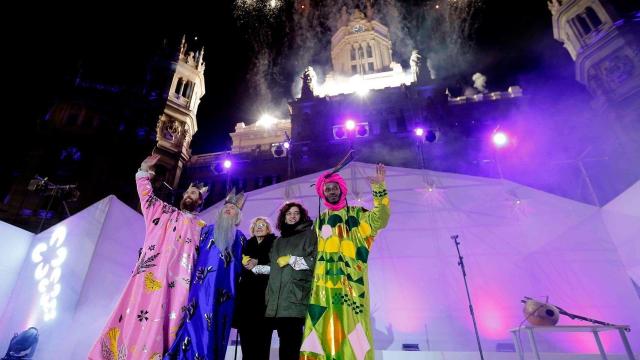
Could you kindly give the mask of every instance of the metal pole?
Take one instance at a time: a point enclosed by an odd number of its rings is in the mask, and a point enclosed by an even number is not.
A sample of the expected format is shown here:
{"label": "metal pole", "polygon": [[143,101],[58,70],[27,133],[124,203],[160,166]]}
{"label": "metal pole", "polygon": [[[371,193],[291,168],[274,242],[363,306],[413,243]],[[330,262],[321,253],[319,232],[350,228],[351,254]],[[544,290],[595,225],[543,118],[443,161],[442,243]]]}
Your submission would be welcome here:
{"label": "metal pole", "polygon": [[467,297],[469,305],[469,308],[473,323],[477,342],[481,360],[484,360],[483,353],[481,345],[479,333],[476,322],[475,315],[471,299],[468,284],[466,278],[466,272],[462,256],[459,248],[460,242],[456,239],[458,239],[458,235],[452,235],[451,238],[454,242],[457,250],[459,260],[458,263],[461,269],[463,276]]}
{"label": "metal pole", "polygon": [[421,169],[425,169],[425,162],[423,150],[423,140],[419,139],[417,145],[418,150],[420,159],[420,163]]}
{"label": "metal pole", "polygon": [[289,147],[287,150],[287,180],[289,180],[291,179],[292,157],[291,158],[292,145],[293,144],[289,143]]}
{"label": "metal pole", "polygon": [[504,178],[501,166],[500,167],[499,156],[497,150],[496,150],[494,154],[494,157],[496,166],[499,176],[499,177],[502,181]]}
{"label": "metal pole", "polygon": [[39,226],[37,231],[36,234],[39,234],[41,231],[44,224],[46,218],[49,212],[52,205],[54,199],[57,195],[58,193],[58,189],[54,189],[51,195],[51,198],[46,209]]}

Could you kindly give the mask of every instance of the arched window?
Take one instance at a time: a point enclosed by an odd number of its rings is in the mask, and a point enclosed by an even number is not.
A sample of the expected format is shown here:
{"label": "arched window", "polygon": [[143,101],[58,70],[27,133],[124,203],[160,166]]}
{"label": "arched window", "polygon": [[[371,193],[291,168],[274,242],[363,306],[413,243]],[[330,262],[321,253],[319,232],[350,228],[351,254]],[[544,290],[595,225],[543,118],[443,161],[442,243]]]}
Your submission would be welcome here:
{"label": "arched window", "polygon": [[364,57],[364,51],[361,45],[360,47],[359,45],[358,49],[358,53],[359,59],[363,59]]}
{"label": "arched window", "polygon": [[595,29],[602,25],[602,21],[601,20],[595,11],[592,7],[586,7],[585,12],[587,19],[589,22],[592,28]]}
{"label": "arched window", "polygon": [[366,50],[367,58],[369,58],[373,57],[372,52],[372,48],[370,44],[367,44]]}
{"label": "arched window", "polygon": [[189,81],[186,81],[184,86],[182,90],[182,97],[187,98],[190,96],[190,93],[193,86],[193,82]]}
{"label": "arched window", "polygon": [[178,80],[175,88],[174,91],[177,95],[180,95],[182,86],[183,86],[183,82],[182,78],[179,78]]}
{"label": "arched window", "polygon": [[576,19],[581,31],[582,31],[583,35],[586,35],[590,33],[592,29],[591,28],[588,22],[584,16],[583,15],[579,15],[575,17],[577,18]]}
{"label": "arched window", "polygon": [[352,61],[356,60],[356,52],[355,48],[352,47],[351,50],[351,59]]}
{"label": "arched window", "polygon": [[83,112],[81,107],[77,105],[71,105],[68,111],[65,115],[63,122],[63,126],[74,127],[81,125],[81,116],[82,112]]}

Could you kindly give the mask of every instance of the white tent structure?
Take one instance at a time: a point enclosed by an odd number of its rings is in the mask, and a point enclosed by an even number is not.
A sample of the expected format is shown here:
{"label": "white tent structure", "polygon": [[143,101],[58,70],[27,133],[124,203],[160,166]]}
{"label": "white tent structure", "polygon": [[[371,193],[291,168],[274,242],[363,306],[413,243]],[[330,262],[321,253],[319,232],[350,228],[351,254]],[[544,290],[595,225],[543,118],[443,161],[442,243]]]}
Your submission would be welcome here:
{"label": "white tent structure", "polygon": [[[454,244],[449,236],[458,234],[480,331],[486,349],[495,350],[498,343],[512,342],[507,329],[517,327],[523,319],[521,299],[525,296],[545,298],[573,313],[614,323],[630,324],[636,337],[640,330],[640,311],[640,299],[634,289],[616,244],[637,249],[640,236],[639,222],[622,215],[624,223],[612,209],[602,209],[503,180],[404,168],[387,167],[387,180],[392,212],[389,226],[378,235],[369,258],[370,284],[376,349],[400,349],[403,343],[417,343],[422,350],[455,351],[475,351],[476,344],[462,277]],[[320,172],[250,192],[243,213],[242,229],[247,232],[250,219],[259,215],[267,215],[275,223],[278,208],[286,201],[300,201],[314,218],[318,211],[318,198],[313,185]],[[353,205],[373,206],[367,178],[375,173],[375,165],[354,162],[341,171],[349,187],[348,203]],[[590,333],[539,338],[541,351],[598,351]],[[623,352],[617,333],[603,334],[603,341],[609,349]],[[640,193],[632,189],[618,201],[633,209],[633,202],[640,203]],[[214,222],[219,205],[202,212],[206,222]],[[638,263],[639,253],[626,255]],[[563,318],[561,323],[570,324],[571,320]]]}
{"label": "white tent structure", "polygon": [[602,215],[608,230],[614,243],[618,249],[622,260],[635,284],[640,287],[640,180],[627,190],[602,208]]}
{"label": "white tent structure", "polygon": [[[639,222],[640,185],[636,184],[604,208],[597,208],[506,181],[430,171],[387,167],[387,180],[392,212],[390,225],[378,235],[369,258],[375,348],[399,350],[404,343],[418,344],[422,351],[475,351],[476,343],[455,247],[450,235],[459,235],[483,346],[488,351],[495,351],[497,344],[512,342],[508,330],[519,325],[523,320],[521,299],[525,296],[544,298],[574,313],[614,323],[629,324],[633,330],[629,335],[634,351],[640,353],[640,299],[633,286],[632,277],[638,282],[640,229]],[[41,359],[83,359],[97,337],[130,275],[144,232],[142,217],[113,197],[108,197],[40,234],[33,235],[0,222],[0,251],[5,257],[0,267],[0,352],[4,351],[13,333],[31,325],[39,327],[41,335],[36,358]],[[314,218],[318,210],[318,199],[312,186],[319,173],[281,183],[249,193],[243,212],[244,219],[241,227],[246,233],[250,218],[265,214],[275,221],[278,209],[287,199],[302,202]],[[372,201],[366,176],[375,173],[373,164],[353,163],[341,171],[350,189],[348,200],[351,205],[371,206]],[[591,334],[562,334],[538,338],[541,351],[598,352]],[[603,333],[601,337],[608,352],[624,352],[616,334]],[[218,205],[201,213],[205,220],[213,222]],[[561,324],[573,323],[568,318],[561,318]]]}
{"label": "white tent structure", "polygon": [[[0,317],[0,350],[3,355],[13,333],[35,325],[41,334],[36,359],[85,359],[89,349],[97,337],[126,283],[137,258],[137,252],[143,241],[144,229],[142,216],[111,195],[80,212],[37,235],[30,234],[28,238],[22,233],[10,232],[10,224],[0,223],[1,244],[2,254],[13,263],[20,263],[14,286],[9,297],[4,299],[7,303]],[[6,245],[17,240],[19,245],[16,250]],[[2,271],[0,277],[4,286],[6,273]]]}

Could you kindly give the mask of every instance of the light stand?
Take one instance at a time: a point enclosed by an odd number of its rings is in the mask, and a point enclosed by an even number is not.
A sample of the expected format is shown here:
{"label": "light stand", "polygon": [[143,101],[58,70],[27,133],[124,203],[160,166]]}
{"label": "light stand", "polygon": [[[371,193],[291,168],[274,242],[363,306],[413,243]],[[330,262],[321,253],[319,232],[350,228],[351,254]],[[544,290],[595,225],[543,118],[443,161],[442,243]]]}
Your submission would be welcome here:
{"label": "light stand", "polygon": [[425,169],[425,162],[423,148],[424,140],[423,138],[419,138],[418,140],[417,138],[417,145],[416,143],[418,154],[419,152],[420,168],[421,169]]}
{"label": "light stand", "polygon": [[33,191],[39,191],[46,195],[51,196],[36,233],[40,233],[44,225],[46,219],[53,204],[54,198],[59,198],[65,211],[66,217],[70,217],[70,212],[65,199],[64,195],[70,194],[72,200],[76,200],[80,194],[77,189],[77,185],[57,185],[49,181],[48,178],[42,178],[38,176],[31,180],[28,186],[28,190]]}
{"label": "light stand", "polygon": [[292,148],[293,144],[290,137],[286,131],[284,133],[286,140],[287,145],[288,143],[288,148],[286,148],[287,160],[287,180],[290,180],[294,171],[293,166]]}

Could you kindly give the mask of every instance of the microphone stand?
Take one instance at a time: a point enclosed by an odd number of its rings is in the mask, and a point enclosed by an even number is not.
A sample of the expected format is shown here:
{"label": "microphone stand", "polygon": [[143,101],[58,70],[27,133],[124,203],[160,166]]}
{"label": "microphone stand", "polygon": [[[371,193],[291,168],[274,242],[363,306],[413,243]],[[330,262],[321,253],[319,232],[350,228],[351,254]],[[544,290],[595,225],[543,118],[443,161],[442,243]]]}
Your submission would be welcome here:
{"label": "microphone stand", "polygon": [[[237,360],[238,347],[238,343],[239,333],[237,328],[236,331],[235,348],[234,356],[234,360]],[[243,359],[245,354],[243,352]]]}
{"label": "microphone stand", "polygon": [[450,238],[454,241],[457,251],[459,260],[458,263],[461,269],[464,281],[467,296],[469,304],[469,309],[472,319],[478,347],[480,355],[481,360],[484,360],[482,347],[481,346],[480,338],[475,317],[474,311],[470,295],[468,284],[466,278],[466,272],[463,260],[463,256],[461,254],[459,247],[460,243],[458,240],[459,235],[452,235]]}

